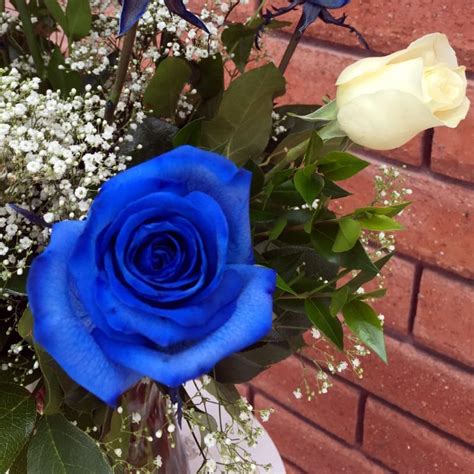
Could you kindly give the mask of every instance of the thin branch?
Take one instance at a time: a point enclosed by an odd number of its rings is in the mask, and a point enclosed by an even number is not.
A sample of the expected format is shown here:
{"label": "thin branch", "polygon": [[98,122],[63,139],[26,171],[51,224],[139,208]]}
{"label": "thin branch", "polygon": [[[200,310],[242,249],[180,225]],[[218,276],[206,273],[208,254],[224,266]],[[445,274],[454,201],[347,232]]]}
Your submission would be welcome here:
{"label": "thin branch", "polygon": [[136,23],[127,33],[124,38],[123,46],[120,55],[115,82],[106,105],[105,113],[104,117],[107,123],[109,124],[113,123],[114,119],[115,111],[121,95],[124,86],[133,49],[138,25]]}

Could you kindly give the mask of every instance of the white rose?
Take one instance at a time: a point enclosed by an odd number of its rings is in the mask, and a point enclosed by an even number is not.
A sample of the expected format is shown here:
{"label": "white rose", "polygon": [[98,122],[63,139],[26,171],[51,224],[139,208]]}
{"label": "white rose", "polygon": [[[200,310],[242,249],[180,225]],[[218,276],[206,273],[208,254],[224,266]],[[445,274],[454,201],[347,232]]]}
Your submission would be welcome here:
{"label": "white rose", "polygon": [[361,60],[349,66],[342,72],[337,81],[337,91],[338,121],[343,131],[356,143],[372,149],[387,150],[399,147],[407,142],[423,130],[443,125],[454,128],[466,117],[470,103],[466,96],[467,81],[464,67],[458,65],[456,55],[445,34],[433,33],[416,40],[405,49],[384,57],[372,57]]}

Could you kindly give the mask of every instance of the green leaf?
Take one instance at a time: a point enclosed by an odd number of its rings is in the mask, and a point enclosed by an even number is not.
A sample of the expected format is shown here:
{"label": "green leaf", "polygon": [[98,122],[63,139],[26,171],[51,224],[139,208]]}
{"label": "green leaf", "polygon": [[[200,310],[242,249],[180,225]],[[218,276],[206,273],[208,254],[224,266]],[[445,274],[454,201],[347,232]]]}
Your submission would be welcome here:
{"label": "green leaf", "polygon": [[232,59],[240,72],[243,72],[247,63],[255,40],[255,36],[257,31],[257,27],[250,27],[240,23],[235,23],[228,26],[222,33],[222,41],[229,54],[233,55]]}
{"label": "green leaf", "polygon": [[310,122],[325,121],[331,121],[336,120],[337,116],[337,110],[338,112],[336,100],[334,100],[320,107],[312,113],[303,116],[291,113],[287,114],[296,117],[302,120]]}
{"label": "green leaf", "polygon": [[342,326],[339,320],[331,315],[327,307],[319,301],[313,301],[308,298],[305,302],[305,311],[308,317],[315,327],[321,331],[329,340],[335,344],[338,349],[343,350],[343,331]]}
{"label": "green leaf", "polygon": [[374,310],[367,304],[358,300],[353,300],[345,305],[343,309],[343,313],[346,324],[355,335],[361,339],[361,341],[374,351],[387,364],[387,357],[382,326]]}
{"label": "green leaf", "polygon": [[341,218],[338,222],[339,226],[339,230],[336,237],[332,250],[338,253],[347,251],[354,247],[360,236],[361,232],[361,226],[359,222],[349,217],[344,217],[346,218]]}
{"label": "green leaf", "polygon": [[64,58],[59,48],[55,47],[47,67],[47,74],[48,80],[54,90],[60,90],[63,96],[68,96],[72,89],[76,89],[77,91],[81,91],[83,87],[83,83],[80,75],[77,71],[65,70],[59,68],[65,64]]}
{"label": "green leaf", "polygon": [[343,180],[349,178],[368,166],[369,163],[360,159],[353,155],[345,152],[334,151],[327,154],[319,163],[319,171],[329,179],[335,181]]}
{"label": "green leaf", "polygon": [[189,80],[191,76],[191,69],[184,59],[173,57],[168,57],[159,64],[153,77],[147,87],[144,94],[144,103],[146,108],[151,109],[156,117],[174,117],[178,101],[181,93],[185,85]]}
{"label": "green leaf", "polygon": [[28,444],[26,443],[14,462],[10,467],[8,473],[9,474],[27,474],[27,458]]}
{"label": "green leaf", "polygon": [[201,133],[203,118],[199,118],[199,119],[189,122],[182,128],[177,132],[173,139],[173,147],[177,148],[176,147],[184,145],[193,145],[195,146],[199,144],[201,140]]}
{"label": "green leaf", "polygon": [[297,296],[297,294],[283,279],[280,275],[277,275],[277,287],[282,290],[295,296]]}
{"label": "green leaf", "polygon": [[321,192],[324,186],[324,178],[314,172],[315,167],[312,165],[302,169],[298,170],[295,174],[294,180],[294,184],[296,189],[303,198],[307,204],[311,205],[317,197]]}
{"label": "green leaf", "polygon": [[373,264],[363,247],[361,243],[357,241],[353,248],[345,252],[337,253],[332,250],[335,240],[339,230],[337,223],[325,223],[321,222],[314,226],[311,235],[311,241],[315,249],[319,254],[330,262],[351,270],[355,269],[362,270],[373,277],[379,273],[379,269]]}
{"label": "green leaf", "polygon": [[288,222],[286,218],[284,216],[280,216],[275,222],[274,226],[273,227],[269,233],[269,240],[275,240],[278,238],[285,228]]}
{"label": "green leaf", "polygon": [[17,328],[19,334],[22,338],[26,340],[31,341],[32,339],[33,319],[31,311],[28,307],[24,312],[18,323]]}
{"label": "green leaf", "polygon": [[384,297],[387,291],[385,288],[381,288],[370,292],[359,294],[352,298],[351,299],[363,300],[367,299]]}
{"label": "green leaf", "polygon": [[317,131],[322,140],[325,142],[332,140],[336,138],[340,138],[339,139],[347,137],[346,133],[341,129],[339,123],[335,120],[326,124],[326,125]]}
{"label": "green leaf", "polygon": [[273,99],[277,94],[281,94],[285,88],[285,81],[279,71],[272,63],[245,73],[235,80],[224,93],[217,115],[212,119],[204,122],[202,126],[202,145],[226,156],[239,166],[243,165],[250,159],[258,157],[263,151],[267,145],[271,134]]}
{"label": "green leaf", "polygon": [[333,317],[336,317],[346,303],[350,293],[349,287],[343,286],[337,290],[332,294],[330,308],[330,312]]}
{"label": "green leaf", "polygon": [[359,218],[358,221],[362,227],[362,228],[373,231],[391,231],[400,230],[404,228],[400,223],[393,219],[385,215],[381,215],[373,214],[371,215],[367,213],[367,217],[363,218]]}
{"label": "green leaf", "polygon": [[326,178],[325,177],[325,182],[324,187],[322,191],[322,195],[330,197],[333,199],[337,199],[346,197],[351,195],[351,193],[349,192],[337,185],[333,182]]}
{"label": "green leaf", "polygon": [[99,448],[91,437],[68,421],[63,415],[43,416],[38,425],[36,433],[32,438],[28,452],[28,474],[89,474],[93,473],[102,474],[112,473],[112,469]]}
{"label": "green leaf", "polygon": [[0,472],[6,472],[18,457],[33,431],[36,419],[36,409],[35,400],[28,391],[18,385],[8,384],[0,384]]}
{"label": "green leaf", "polygon": [[215,377],[218,382],[229,384],[235,384],[246,383],[254,378],[267,368],[247,358],[241,353],[234,353],[217,363],[214,369],[215,373]]}
{"label": "green leaf", "polygon": [[237,403],[240,399],[240,395],[234,384],[228,383],[221,383],[215,380],[216,379],[212,379],[204,388],[207,392],[214,396],[221,403],[232,418],[236,421],[240,423],[241,421],[239,418],[240,412],[237,407]]}
{"label": "green leaf", "polygon": [[222,57],[220,54],[215,54],[217,55],[202,59],[198,64],[199,72],[199,78],[195,85],[196,88],[203,100],[207,100],[221,93],[224,87],[224,73]]}
{"label": "green leaf", "polygon": [[308,165],[316,162],[319,157],[322,150],[323,150],[324,144],[322,140],[315,130],[311,135],[311,137],[308,146],[305,152],[304,159],[304,163]]}
{"label": "green leaf", "polygon": [[393,217],[397,215],[408,206],[412,202],[404,202],[399,204],[391,206],[381,207],[366,207],[357,209],[354,211],[354,215],[369,213],[379,215],[384,215],[389,217]]}
{"label": "green leaf", "polygon": [[60,413],[63,399],[63,394],[55,368],[56,363],[53,360],[48,354],[35,345],[35,351],[42,373],[46,391],[45,395],[44,414],[49,415]]}
{"label": "green leaf", "polygon": [[57,0],[44,0],[44,4],[45,4],[48,10],[51,15],[61,27],[67,36],[69,34],[68,29],[68,22],[65,14]]}
{"label": "green leaf", "polygon": [[6,284],[4,291],[14,294],[22,295],[26,295],[26,279],[27,273],[26,275],[26,271],[23,275],[18,275],[15,273],[9,278]]}
{"label": "green leaf", "polygon": [[75,41],[79,40],[87,36],[91,30],[92,22],[92,17],[89,0],[67,0],[66,15],[68,27],[67,32],[69,38]]}

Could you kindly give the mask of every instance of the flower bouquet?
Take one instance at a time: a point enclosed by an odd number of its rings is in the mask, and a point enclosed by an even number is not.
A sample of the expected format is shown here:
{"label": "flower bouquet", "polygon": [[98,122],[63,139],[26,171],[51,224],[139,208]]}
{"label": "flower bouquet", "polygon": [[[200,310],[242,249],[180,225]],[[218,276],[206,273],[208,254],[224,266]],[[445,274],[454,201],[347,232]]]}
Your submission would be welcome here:
{"label": "flower bouquet", "polygon": [[[382,270],[395,251],[394,232],[403,229],[396,218],[409,204],[401,173],[387,167],[375,178],[376,200],[342,215],[337,204],[350,194],[340,184],[370,164],[348,151],[357,145],[379,150],[401,146],[421,131],[436,126],[456,127],[468,111],[465,74],[445,36],[435,32],[388,56],[363,58],[340,73],[336,99],[309,97],[315,105],[278,105],[285,90],[285,70],[307,26],[317,20],[344,28],[367,47],[361,32],[332,12],[349,1],[295,1],[287,7],[269,10],[262,4],[252,17],[242,20],[238,3],[215,0],[193,14],[181,0],[115,1],[81,0],[0,0],[0,283],[0,472],[18,473],[190,472],[187,460],[191,447],[201,456],[199,472],[255,472],[272,468],[253,459],[249,449],[258,444],[262,429],[256,418],[266,421],[272,410],[254,411],[237,387],[295,353],[302,363],[302,387],[287,387],[298,398],[312,399],[329,391],[332,373],[353,370],[362,377],[361,357],[374,353],[387,362],[382,319],[370,304],[384,295]],[[290,25],[280,17],[299,6],[303,12],[278,68],[265,50],[265,36]],[[188,429],[194,446],[182,441],[182,429]]]}

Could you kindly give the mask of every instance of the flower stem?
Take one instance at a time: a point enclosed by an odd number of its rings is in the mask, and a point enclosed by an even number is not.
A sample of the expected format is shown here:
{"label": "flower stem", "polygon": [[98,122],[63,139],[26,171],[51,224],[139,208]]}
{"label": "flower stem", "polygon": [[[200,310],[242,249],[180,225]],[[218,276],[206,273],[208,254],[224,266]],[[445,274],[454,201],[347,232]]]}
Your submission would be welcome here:
{"label": "flower stem", "polygon": [[108,124],[113,123],[115,111],[123,89],[132,53],[138,26],[136,23],[125,35],[123,45],[121,52],[114,85],[108,99],[106,106],[104,118]]}
{"label": "flower stem", "polygon": [[[7,34],[0,36],[0,53],[4,67],[10,63],[9,53],[9,49],[7,39]],[[5,10],[5,0],[0,0],[0,16]]]}
{"label": "flower stem", "polygon": [[282,74],[284,74],[297,47],[303,35],[299,30],[298,26],[297,26],[288,44],[280,63],[279,68]]}
{"label": "flower stem", "polygon": [[35,35],[32,22],[27,7],[25,0],[16,0],[15,4],[22,24],[28,46],[34,62],[38,75],[42,78],[44,78],[44,74],[45,72],[43,60],[39,46],[37,41]]}

